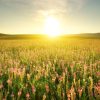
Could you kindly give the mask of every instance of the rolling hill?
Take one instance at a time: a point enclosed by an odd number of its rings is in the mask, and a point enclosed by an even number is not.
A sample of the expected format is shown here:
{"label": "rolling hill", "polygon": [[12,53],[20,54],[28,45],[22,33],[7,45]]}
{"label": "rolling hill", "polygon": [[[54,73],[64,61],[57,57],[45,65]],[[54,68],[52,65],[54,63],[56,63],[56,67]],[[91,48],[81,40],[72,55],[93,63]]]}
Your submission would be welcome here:
{"label": "rolling hill", "polygon": [[[0,33],[0,39],[35,39],[39,38],[37,39],[44,38],[48,38],[48,36],[47,35],[35,34],[24,34],[12,35]],[[100,39],[100,33],[85,33],[81,34],[77,34],[63,35],[59,37],[63,38],[96,38]]]}

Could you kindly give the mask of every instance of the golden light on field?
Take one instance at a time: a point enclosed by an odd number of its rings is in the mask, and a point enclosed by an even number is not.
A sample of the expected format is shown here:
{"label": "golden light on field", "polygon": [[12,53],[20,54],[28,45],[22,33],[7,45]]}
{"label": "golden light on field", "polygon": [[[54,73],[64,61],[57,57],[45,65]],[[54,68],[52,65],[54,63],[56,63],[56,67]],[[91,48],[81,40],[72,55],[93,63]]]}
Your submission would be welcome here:
{"label": "golden light on field", "polygon": [[45,21],[44,26],[44,33],[51,37],[55,37],[61,34],[61,29],[59,20],[56,19],[56,18],[49,16],[48,16]]}

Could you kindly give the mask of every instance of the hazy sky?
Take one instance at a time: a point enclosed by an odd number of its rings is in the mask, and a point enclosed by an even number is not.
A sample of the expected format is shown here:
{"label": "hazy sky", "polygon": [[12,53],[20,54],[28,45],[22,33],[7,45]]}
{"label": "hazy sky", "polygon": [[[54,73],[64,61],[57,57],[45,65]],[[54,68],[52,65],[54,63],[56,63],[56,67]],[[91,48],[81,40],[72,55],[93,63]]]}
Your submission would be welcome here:
{"label": "hazy sky", "polygon": [[3,33],[24,33],[43,33],[43,28],[45,20],[47,17],[48,16],[53,16],[58,19],[61,25],[64,34],[65,33],[73,33],[92,32],[100,32],[100,0],[0,0],[0,32]]}

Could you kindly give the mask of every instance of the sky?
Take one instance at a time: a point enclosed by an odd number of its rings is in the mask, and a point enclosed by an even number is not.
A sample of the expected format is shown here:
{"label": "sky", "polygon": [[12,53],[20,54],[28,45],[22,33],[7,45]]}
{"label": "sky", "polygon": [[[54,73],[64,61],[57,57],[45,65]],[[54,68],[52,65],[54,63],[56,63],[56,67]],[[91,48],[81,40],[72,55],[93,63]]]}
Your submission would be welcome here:
{"label": "sky", "polygon": [[89,33],[100,32],[100,0],[0,0],[0,33],[19,34],[26,34],[24,33],[34,34],[39,33],[39,34],[44,32],[44,28],[45,20],[46,20],[48,16],[52,16],[57,19],[60,23],[61,29],[62,29],[62,33],[66,34],[69,33]]}

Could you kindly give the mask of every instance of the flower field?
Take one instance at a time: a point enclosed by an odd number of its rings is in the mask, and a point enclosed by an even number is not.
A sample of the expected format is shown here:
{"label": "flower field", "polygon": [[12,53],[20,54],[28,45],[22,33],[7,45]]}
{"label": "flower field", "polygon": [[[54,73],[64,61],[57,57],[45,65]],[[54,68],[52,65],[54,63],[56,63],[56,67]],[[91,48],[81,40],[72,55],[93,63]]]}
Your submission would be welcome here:
{"label": "flower field", "polygon": [[100,100],[100,39],[80,39],[71,38],[67,39],[49,39],[43,40],[44,39],[23,40],[0,40],[0,100]]}

